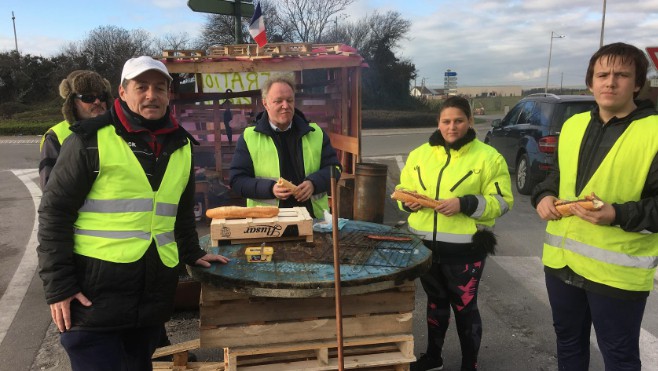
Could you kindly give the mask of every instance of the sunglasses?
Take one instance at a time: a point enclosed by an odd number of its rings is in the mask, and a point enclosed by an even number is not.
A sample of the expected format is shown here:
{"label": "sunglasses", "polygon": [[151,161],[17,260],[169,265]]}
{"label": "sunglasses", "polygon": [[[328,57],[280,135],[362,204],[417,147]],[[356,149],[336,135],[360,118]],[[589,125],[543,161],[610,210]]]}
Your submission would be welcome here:
{"label": "sunglasses", "polygon": [[77,94],[74,96],[82,101],[82,102],[90,104],[95,102],[97,98],[101,102],[102,102],[106,101],[108,96],[106,92],[102,94],[97,96],[98,95],[86,94]]}

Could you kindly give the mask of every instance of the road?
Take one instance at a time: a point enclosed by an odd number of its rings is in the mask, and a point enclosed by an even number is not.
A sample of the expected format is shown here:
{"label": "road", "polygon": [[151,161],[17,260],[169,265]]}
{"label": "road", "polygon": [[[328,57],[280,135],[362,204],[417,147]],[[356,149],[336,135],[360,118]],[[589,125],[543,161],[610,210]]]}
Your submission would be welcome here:
{"label": "road", "polygon": [[[40,195],[37,172],[38,157],[36,139],[26,138],[10,144],[8,137],[0,139],[0,226],[3,238],[0,248],[3,257],[0,261],[0,345],[0,370],[68,370],[67,362],[57,343],[57,336],[52,327],[38,277],[35,273],[36,265],[35,217]],[[543,273],[540,257],[545,224],[537,217],[526,196],[515,195],[515,205],[513,210],[498,221],[495,232],[499,242],[498,253],[487,260],[478,303],[485,324],[480,356],[480,371],[535,370],[552,371],[556,369],[554,337],[550,311],[543,281]],[[396,184],[408,151],[427,140],[431,130],[383,131],[367,130],[362,137],[363,161],[386,164],[388,168],[388,191]],[[642,332],[642,353],[644,370],[658,371],[658,297],[655,293],[649,297]],[[425,299],[422,289],[418,286],[414,328],[416,357],[420,355],[426,345],[424,317]],[[460,354],[456,332],[453,325],[449,330],[444,351],[446,370],[458,369]],[[392,224],[406,217],[387,199],[385,206],[385,224]],[[591,370],[603,370],[603,364],[597,347],[593,344]],[[480,135],[488,127],[477,125]],[[180,334],[173,333],[174,340],[180,339]],[[196,322],[193,317],[189,322],[194,326]],[[175,319],[179,323],[185,320]]]}

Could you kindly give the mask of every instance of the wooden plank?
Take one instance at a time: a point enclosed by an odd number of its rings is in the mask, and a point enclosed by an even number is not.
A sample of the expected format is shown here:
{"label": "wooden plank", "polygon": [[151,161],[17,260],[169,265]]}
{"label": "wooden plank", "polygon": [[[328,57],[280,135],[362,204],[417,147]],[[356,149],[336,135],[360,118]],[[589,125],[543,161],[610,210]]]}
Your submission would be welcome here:
{"label": "wooden plank", "polygon": [[[200,311],[200,321],[206,326],[216,326],[255,322],[253,321],[266,322],[292,320],[314,317],[315,318],[335,317],[334,298],[260,298],[248,298],[244,297],[240,300],[222,301],[218,303],[206,302]],[[415,291],[402,291],[393,289],[384,291],[358,295],[347,295],[342,297],[342,312],[344,316],[363,314],[398,313],[413,311]]]}
{"label": "wooden plank", "polygon": [[[201,346],[206,347],[227,347],[246,346],[262,344],[276,344],[284,342],[299,342],[323,339],[334,339],[336,330],[335,319],[326,318],[315,320],[273,323],[265,325],[249,325],[218,327],[209,329],[201,327],[200,334]],[[343,335],[345,339],[352,337],[400,334],[412,334],[412,312],[407,313],[375,315],[366,317],[349,317],[343,318]]]}
{"label": "wooden plank", "polygon": [[[187,366],[183,370],[209,371],[224,371],[224,362],[188,362]],[[173,370],[172,362],[156,361],[158,362],[153,362],[153,371],[168,370]]]}
{"label": "wooden plank", "polygon": [[359,154],[359,147],[358,138],[339,134],[335,133],[328,133],[332,145],[335,149],[348,152],[352,154]]}
{"label": "wooden plank", "polygon": [[182,343],[174,344],[168,346],[157,348],[152,357],[153,358],[158,358],[164,356],[172,355],[178,353],[196,349],[200,348],[200,339],[196,339],[188,341]]}
{"label": "wooden plank", "polygon": [[[320,341],[311,341],[300,343],[287,343],[271,345],[264,344],[248,347],[236,347],[230,348],[230,353],[237,356],[263,354],[291,352],[306,350],[336,348],[337,344],[335,339]],[[343,345],[347,347],[355,347],[369,345],[369,346],[389,343],[411,345],[413,350],[413,335],[407,334],[401,334],[397,335],[391,335],[349,338],[344,340]]]}
{"label": "wooden plank", "polygon": [[[330,340],[255,346],[251,347],[236,347],[224,349],[226,370],[236,369],[240,371],[245,370],[335,370],[337,366],[337,345],[335,339]],[[344,357],[346,368],[380,367],[393,366],[389,369],[408,369],[408,364],[415,360],[412,352],[410,357],[401,350],[401,346],[407,349],[413,349],[413,334],[406,335],[352,338],[344,340]]]}
{"label": "wooden plank", "polygon": [[[345,369],[357,369],[393,366],[389,369],[394,370],[396,365],[404,365],[408,366],[409,363],[415,361],[415,357],[411,358],[406,357],[398,351],[391,351],[391,352],[360,355],[347,355],[343,357],[344,365]],[[313,371],[338,370],[338,363],[337,358],[329,358],[327,363],[323,364],[316,359],[310,360],[291,362],[268,364],[239,366],[238,371],[279,371],[283,370],[292,371],[297,370],[302,371]]]}
{"label": "wooden plank", "polygon": [[341,67],[360,67],[362,63],[362,58],[354,56],[353,57],[335,58],[330,59],[324,58],[316,58],[310,57],[305,59],[297,58],[279,58],[274,62],[267,60],[229,60],[215,61],[217,60],[198,62],[166,63],[169,73],[203,73],[244,72],[265,72],[269,71],[274,72],[300,71],[306,69],[340,68]]}

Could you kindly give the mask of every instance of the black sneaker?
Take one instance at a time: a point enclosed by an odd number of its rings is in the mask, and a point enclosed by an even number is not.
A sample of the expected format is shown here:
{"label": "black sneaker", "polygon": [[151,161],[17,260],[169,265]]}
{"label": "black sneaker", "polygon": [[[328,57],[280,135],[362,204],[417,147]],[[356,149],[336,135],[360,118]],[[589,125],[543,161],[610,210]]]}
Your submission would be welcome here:
{"label": "black sneaker", "polygon": [[410,367],[410,371],[437,371],[443,369],[443,360],[440,356],[438,359],[432,357],[426,353],[422,353],[420,358],[415,362],[411,363]]}

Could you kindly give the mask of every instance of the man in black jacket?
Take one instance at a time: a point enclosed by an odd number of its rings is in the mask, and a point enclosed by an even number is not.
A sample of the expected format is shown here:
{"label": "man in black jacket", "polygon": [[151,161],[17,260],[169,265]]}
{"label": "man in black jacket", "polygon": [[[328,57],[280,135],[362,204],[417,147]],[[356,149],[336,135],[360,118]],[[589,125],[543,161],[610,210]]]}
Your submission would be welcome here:
{"label": "man in black jacket", "polygon": [[[653,284],[658,258],[658,115],[650,103],[634,100],[646,81],[648,61],[642,51],[628,44],[614,43],[600,48],[590,60],[585,82],[597,101],[597,107],[591,112],[575,115],[564,124],[560,136],[556,163],[559,168],[534,189],[532,200],[540,217],[548,222],[543,252],[546,282],[557,340],[558,366],[560,370],[589,370],[590,332],[593,323],[607,370],[640,370],[639,338],[646,301]],[[574,203],[569,207],[574,216],[564,218],[554,206],[557,199],[574,200],[592,196],[605,202],[600,209],[590,211]]]}
{"label": "man in black jacket", "polygon": [[123,67],[119,98],[105,114],[72,126],[73,135],[65,142],[45,189],[39,209],[39,271],[53,320],[61,333],[61,342],[69,356],[73,370],[150,370],[152,354],[161,339],[161,327],[171,316],[178,277],[178,262],[210,268],[211,262],[227,263],[226,257],[206,253],[199,245],[194,216],[194,183],[191,138],[169,113],[168,96],[171,78],[164,64],[149,57],[130,58]]}
{"label": "man in black jacket", "polygon": [[[230,182],[232,190],[246,199],[248,206],[261,204],[285,207],[305,206],[311,215],[316,218],[323,218],[323,212],[328,209],[327,193],[330,189],[330,167],[341,168],[334,149],[331,145],[328,135],[315,123],[309,123],[301,111],[295,109],[295,82],[286,76],[273,76],[265,82],[261,89],[263,101],[266,112],[259,114],[255,127],[248,127],[238,140],[230,169]],[[297,191],[293,192],[277,183],[278,178],[284,178],[297,186]]]}

